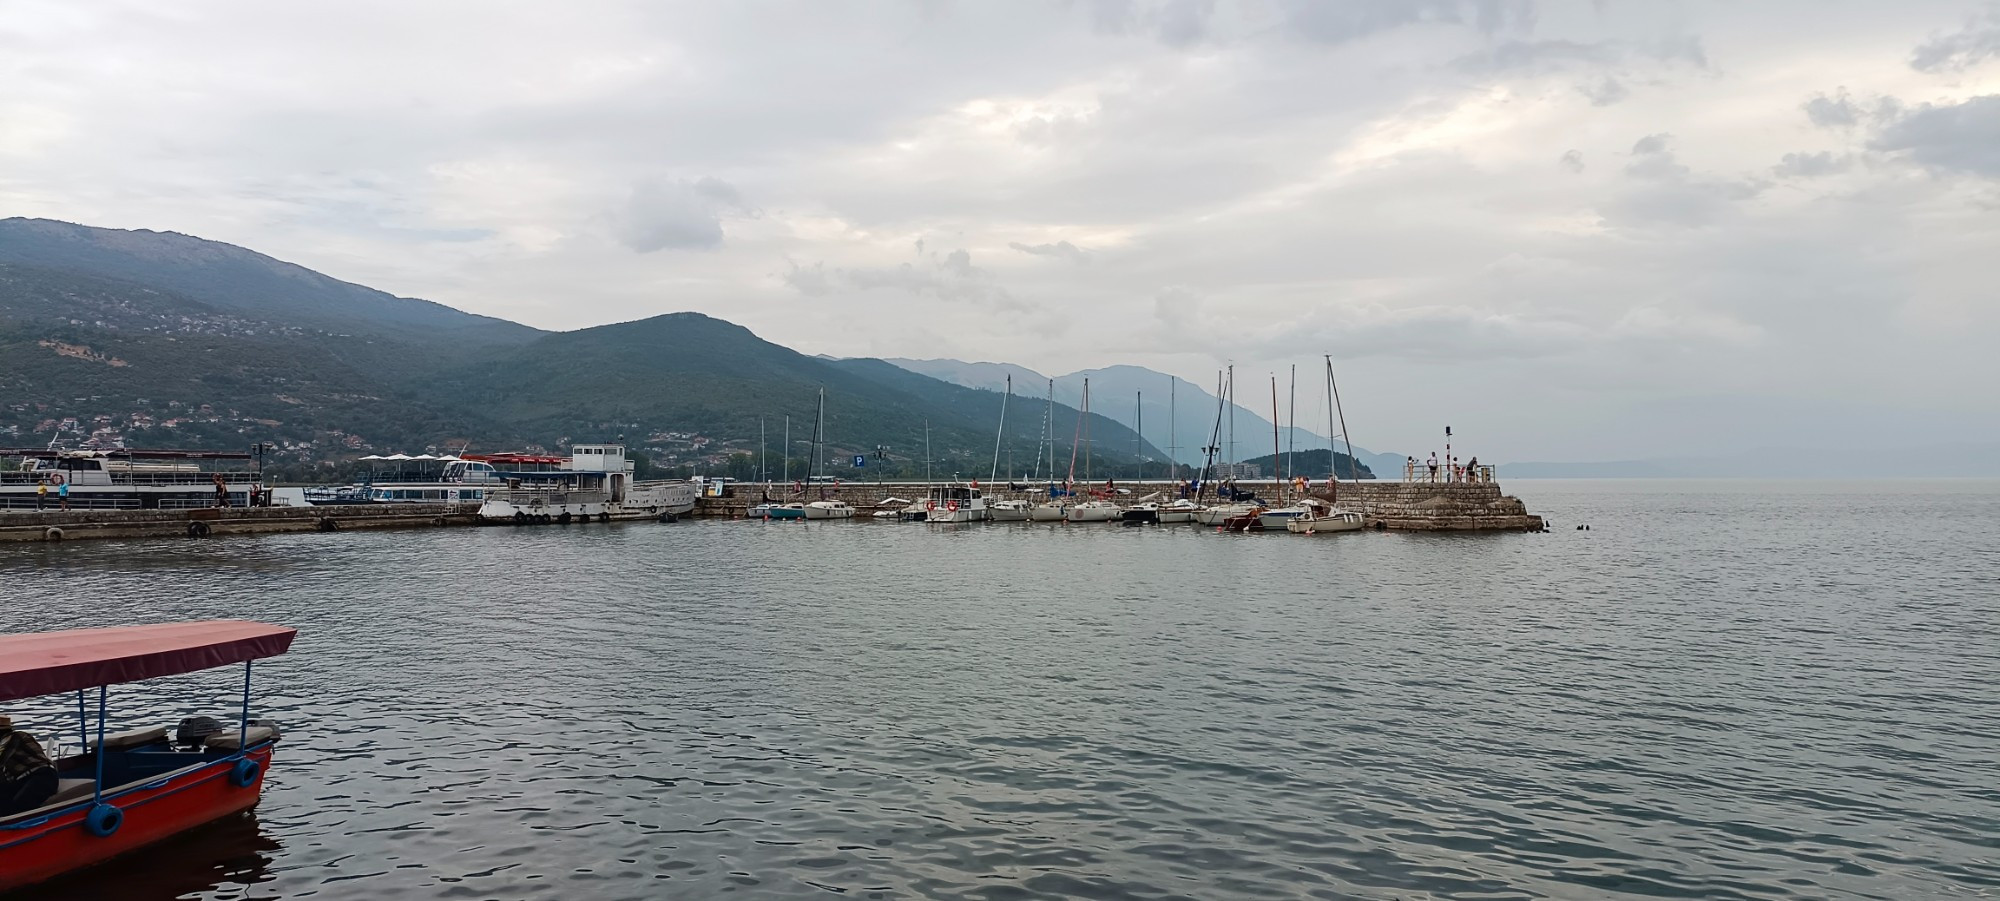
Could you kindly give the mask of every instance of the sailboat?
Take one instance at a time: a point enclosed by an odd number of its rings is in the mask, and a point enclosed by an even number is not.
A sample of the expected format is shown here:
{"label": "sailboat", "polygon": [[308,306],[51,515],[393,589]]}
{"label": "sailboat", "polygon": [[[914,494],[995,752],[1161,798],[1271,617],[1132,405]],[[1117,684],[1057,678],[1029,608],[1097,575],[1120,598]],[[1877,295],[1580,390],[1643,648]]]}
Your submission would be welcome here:
{"label": "sailboat", "polygon": [[[1215,455],[1221,450],[1223,414],[1226,408],[1231,416],[1231,453],[1233,457],[1234,386],[1233,365],[1228,368],[1226,380],[1219,375],[1217,417],[1210,444],[1205,450],[1207,456],[1201,476],[1197,481],[1197,499],[1207,489]],[[1261,512],[1262,505],[1238,501],[1233,478],[1224,483],[1230,487],[1230,494],[1227,499],[1222,498],[1222,489],[1217,489],[1218,501],[1192,512],[1193,521],[1200,525],[1221,527],[1232,521]]]}
{"label": "sailboat", "polygon": [[[1317,505],[1308,516],[1296,518],[1286,523],[1287,530],[1295,534],[1318,535],[1362,530],[1366,525],[1363,516],[1358,512],[1343,510],[1331,505]],[[1339,425],[1342,439],[1347,442],[1350,475],[1359,476],[1353,472],[1353,450],[1344,421],[1344,410],[1340,405],[1330,354],[1325,357],[1331,410],[1329,426],[1336,420]],[[1339,478],[1337,462],[1334,457],[1333,440],[1329,437],[1329,458],[1331,474],[1329,481],[1330,496],[1337,502]]]}
{"label": "sailboat", "polygon": [[[1285,465],[1277,474],[1276,487],[1280,506],[1258,513],[1258,527],[1263,530],[1284,530],[1290,520],[1309,515],[1312,511],[1306,504],[1296,499],[1290,504],[1284,504],[1284,495],[1290,483],[1289,464]],[[1275,468],[1288,458],[1282,453],[1278,425],[1279,419],[1278,396],[1276,391],[1275,374],[1271,382],[1272,388],[1274,453],[1272,458]],[[1295,431],[1296,366],[1294,366],[1292,379],[1293,415],[1289,418]]]}
{"label": "sailboat", "polygon": [[[1009,499],[997,501],[986,505],[984,515],[990,521],[1026,521],[1029,513],[1029,505],[1026,501]],[[1006,391],[1001,409],[1000,424],[996,434],[993,469],[989,474],[989,485],[997,485],[997,473],[1006,420],[1006,413],[1011,400],[1011,374],[1006,380]],[[1014,473],[1010,457],[1010,482]]]}
{"label": "sailboat", "polygon": [[[836,499],[808,502],[802,506],[803,519],[810,520],[847,519],[853,517],[854,509],[844,501]],[[819,399],[812,450],[813,455],[807,485],[817,484],[817,470],[822,454],[825,414],[825,393],[823,387],[819,393]]]}
{"label": "sailboat", "polygon": [[[1093,499],[1073,504],[1065,511],[1064,520],[1073,523],[1114,521],[1122,518],[1122,508],[1101,497],[1093,490]],[[1090,406],[1089,381],[1085,378],[1083,388],[1083,402],[1078,425],[1082,432],[1086,463],[1086,483],[1091,482],[1090,463],[1091,455],[1087,427]],[[1072,485],[1073,481],[1073,465],[1072,461]]]}
{"label": "sailboat", "polygon": [[[1030,521],[1045,522],[1058,522],[1064,520],[1068,504],[1062,499],[1067,497],[1069,484],[1073,484],[1075,456],[1077,438],[1073,436],[1072,455],[1070,466],[1070,480],[1060,490],[1053,480],[1052,394],[1053,384],[1052,378],[1049,383],[1044,429],[1045,443],[1048,448],[1050,481],[1047,487],[1048,495],[1047,499],[1032,506],[1027,513]],[[1080,417],[1077,423],[1080,438],[1081,421]],[[1039,473],[1040,463],[1038,459],[1037,468]]]}

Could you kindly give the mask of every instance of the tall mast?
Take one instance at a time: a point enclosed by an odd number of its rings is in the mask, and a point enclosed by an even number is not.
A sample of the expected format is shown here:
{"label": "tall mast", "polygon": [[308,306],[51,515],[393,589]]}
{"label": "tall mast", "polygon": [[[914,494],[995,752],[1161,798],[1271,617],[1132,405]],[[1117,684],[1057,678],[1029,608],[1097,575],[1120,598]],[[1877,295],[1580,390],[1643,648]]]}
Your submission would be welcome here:
{"label": "tall mast", "polygon": [[1006,393],[1003,397],[1003,402],[1000,414],[999,427],[996,433],[994,456],[988,481],[990,485],[996,479],[1002,438],[1004,434],[1005,419],[1008,402],[1011,398],[1011,373],[1006,376]]}
{"label": "tall mast", "polygon": [[1137,479],[1143,481],[1143,450],[1144,446],[1143,431],[1143,391],[1135,391],[1135,420],[1136,442],[1135,457],[1139,459]]}
{"label": "tall mast", "polygon": [[812,457],[809,462],[808,475],[808,483],[812,482],[817,476],[821,453],[820,448],[824,424],[824,387],[819,390],[818,404],[811,448]]}
{"label": "tall mast", "polygon": [[[1077,417],[1073,433],[1072,452],[1065,487],[1073,490],[1075,462],[1082,440],[1082,433],[1083,421],[1086,414],[1080,413]],[[1085,384],[1085,409],[1087,412],[1087,378]]]}
{"label": "tall mast", "polygon": [[[1228,373],[1225,391],[1226,391],[1229,419],[1228,442],[1228,462],[1233,465],[1238,461],[1234,433],[1236,405],[1234,399],[1233,364],[1229,364]],[[1235,477],[1235,472],[1232,467],[1231,478]]]}
{"label": "tall mast", "polygon": [[1216,416],[1209,443],[1202,448],[1204,455],[1204,464],[1197,480],[1196,501],[1200,499],[1201,492],[1206,490],[1214,463],[1214,458],[1221,449],[1219,443],[1222,433],[1224,408],[1227,403],[1222,371],[1218,369],[1217,395],[1218,403]]}
{"label": "tall mast", "polygon": [[[1273,465],[1274,470],[1278,470],[1281,454],[1278,420],[1279,415],[1278,400],[1275,383],[1275,374],[1271,375],[1271,387],[1273,407],[1273,415],[1272,419],[1274,444]],[[1285,494],[1281,475],[1280,473],[1278,487],[1278,498],[1282,501]]]}
{"label": "tall mast", "polygon": [[1290,431],[1285,462],[1285,475],[1288,479],[1296,475],[1295,460],[1297,430],[1296,421],[1296,364],[1292,364],[1290,376],[1290,396],[1287,417]]}
{"label": "tall mast", "polygon": [[786,415],[784,433],[785,438],[782,456],[783,460],[783,475],[784,481],[788,484],[792,481],[789,477],[790,448],[789,429],[789,415]]}
{"label": "tall mast", "polygon": [[932,471],[932,457],[930,437],[930,428],[927,418],[924,423],[925,437],[926,486],[929,487],[933,478]]}
{"label": "tall mast", "polygon": [[767,488],[769,483],[766,450],[766,440],[765,417],[760,416],[760,447],[758,461],[758,480],[764,482]]}
{"label": "tall mast", "polygon": [[1089,389],[1087,376],[1084,380],[1083,393],[1083,406],[1081,423],[1083,430],[1084,453],[1086,468],[1086,484],[1092,480],[1092,449],[1089,434]]}
{"label": "tall mast", "polygon": [[[1345,442],[1350,462],[1350,477],[1358,482],[1358,468],[1354,459],[1351,439],[1344,421],[1344,410],[1340,405],[1336,379],[1329,355],[1326,355],[1326,365],[1330,391],[1337,415],[1342,437]],[[1337,466],[1333,468],[1336,482],[1338,478]],[[1330,439],[1330,454],[1332,449]]]}
{"label": "tall mast", "polygon": [[1170,399],[1169,403],[1170,419],[1170,428],[1168,453],[1170,458],[1168,478],[1173,480],[1178,473],[1177,414],[1177,376],[1170,375]]}

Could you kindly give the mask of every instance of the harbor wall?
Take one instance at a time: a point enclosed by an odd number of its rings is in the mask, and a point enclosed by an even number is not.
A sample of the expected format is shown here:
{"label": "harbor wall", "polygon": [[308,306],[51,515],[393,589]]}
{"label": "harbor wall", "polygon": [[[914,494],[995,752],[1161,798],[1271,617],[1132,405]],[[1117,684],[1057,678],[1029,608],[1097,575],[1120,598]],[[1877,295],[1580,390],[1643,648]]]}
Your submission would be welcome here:
{"label": "harbor wall", "polygon": [[[1540,517],[1529,513],[1521,499],[1505,494],[1497,482],[1459,483],[1364,481],[1338,485],[1337,507],[1362,513],[1372,528],[1417,531],[1463,531],[1482,530],[1540,531],[1544,526]],[[843,500],[856,508],[858,517],[868,517],[885,497],[921,500],[929,495],[930,486],[922,483],[865,483],[810,487],[802,497],[783,487],[769,493],[770,499],[779,503],[831,499]],[[761,485],[732,484],[724,497],[701,497],[694,516],[741,518],[766,495]],[[1172,484],[1125,484],[1133,493],[1119,496],[1118,503],[1128,504],[1157,491],[1163,500],[1174,497]],[[982,492],[989,503],[1006,499],[1041,500],[1041,495],[1009,490],[1003,486]],[[1277,499],[1276,483],[1237,483],[1246,489],[1256,490],[1267,502]],[[1312,495],[1327,499],[1323,486]]]}
{"label": "harbor wall", "polygon": [[99,538],[198,538],[240,534],[320,531],[329,532],[358,529],[441,527],[478,524],[475,504],[387,504],[311,507],[205,508],[178,510],[60,510],[0,513],[0,542],[55,541]]}

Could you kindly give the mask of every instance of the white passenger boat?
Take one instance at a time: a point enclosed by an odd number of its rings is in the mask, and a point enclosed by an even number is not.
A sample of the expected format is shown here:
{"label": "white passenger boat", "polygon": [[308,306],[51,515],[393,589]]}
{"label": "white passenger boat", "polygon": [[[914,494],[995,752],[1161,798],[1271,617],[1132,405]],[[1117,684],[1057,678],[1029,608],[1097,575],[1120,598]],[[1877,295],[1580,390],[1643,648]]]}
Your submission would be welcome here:
{"label": "white passenger boat", "polygon": [[1122,516],[1122,510],[1118,505],[1102,500],[1088,500],[1070,506],[1065,513],[1065,521],[1072,523],[1103,522],[1120,520]]}
{"label": "white passenger boat", "polygon": [[634,481],[635,462],[626,457],[623,445],[575,445],[570,456],[511,454],[464,455],[464,461],[490,463],[498,479],[497,486],[486,490],[479,517],[493,522],[538,523],[647,518],[670,519],[694,510],[698,496],[695,484],[684,480]]}
{"label": "white passenger boat", "polygon": [[21,457],[19,468],[0,472],[0,510],[60,509],[66,485],[69,509],[180,509],[218,506],[218,496],[234,508],[248,505],[254,487],[261,497],[261,474],[245,467],[254,459],[249,453],[114,449],[104,450],[0,449],[0,457]]}
{"label": "white passenger boat", "polygon": [[308,503],[316,506],[329,505],[408,503],[482,503],[487,490],[504,484],[493,465],[482,460],[424,454],[413,456],[398,453],[385,456],[371,455],[361,457],[360,461],[369,464],[369,472],[351,486],[308,489],[304,496]]}
{"label": "white passenger boat", "polygon": [[808,503],[803,506],[803,517],[808,520],[850,519],[854,514],[854,509],[844,501],[836,500],[824,500]]}
{"label": "white passenger boat", "polygon": [[1366,526],[1362,514],[1351,511],[1329,510],[1316,512],[1312,515],[1294,518],[1286,522],[1286,529],[1295,534],[1329,534],[1362,530]]}
{"label": "white passenger boat", "polygon": [[982,521],[986,519],[987,508],[981,490],[975,487],[957,486],[932,487],[930,497],[925,501],[926,521],[932,523],[962,523]]}
{"label": "white passenger boat", "polygon": [[988,520],[996,522],[1011,522],[1026,521],[1030,514],[1030,506],[1028,502],[1023,500],[1001,500],[989,505],[987,509]]}

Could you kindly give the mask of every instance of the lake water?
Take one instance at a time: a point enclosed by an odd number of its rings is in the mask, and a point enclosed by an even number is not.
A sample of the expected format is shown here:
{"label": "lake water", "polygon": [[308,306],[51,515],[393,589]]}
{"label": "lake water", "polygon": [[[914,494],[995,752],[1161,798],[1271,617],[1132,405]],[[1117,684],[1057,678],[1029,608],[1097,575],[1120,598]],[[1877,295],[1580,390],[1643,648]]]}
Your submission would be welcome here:
{"label": "lake water", "polygon": [[[703,522],[0,546],[0,632],[215,617],[250,617],[300,628],[292,654],[259,666],[257,711],[286,727],[260,812],[64,886],[50,897],[357,898],[963,897],[968,898],[1938,898],[2000,895],[2000,482],[1825,483],[1544,481],[1507,486],[1555,523],[1553,534],[1222,535],[1192,527]],[[113,689],[114,728],[233,713],[240,671]],[[10,712],[36,732],[74,736],[59,704],[17,704]]]}

